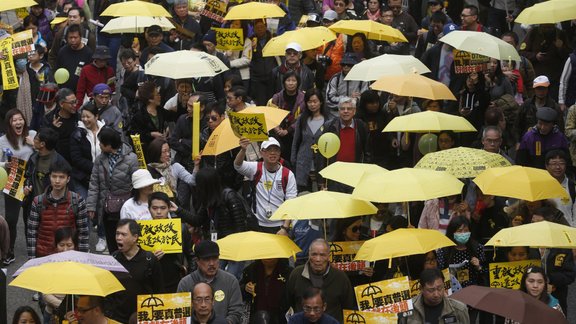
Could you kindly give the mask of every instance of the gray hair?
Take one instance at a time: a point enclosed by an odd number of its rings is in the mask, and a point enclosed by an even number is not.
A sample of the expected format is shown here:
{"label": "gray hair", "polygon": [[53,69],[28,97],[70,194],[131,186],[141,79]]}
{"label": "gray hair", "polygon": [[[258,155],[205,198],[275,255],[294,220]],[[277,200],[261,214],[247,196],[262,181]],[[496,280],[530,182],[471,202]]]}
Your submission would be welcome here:
{"label": "gray hair", "polygon": [[357,104],[357,100],[354,98],[349,97],[345,96],[344,96],[340,98],[338,105],[339,108],[343,106],[346,103],[351,103],[355,108]]}
{"label": "gray hair", "polygon": [[482,139],[485,139],[488,132],[490,131],[494,131],[498,133],[501,138],[502,136],[502,131],[499,127],[495,126],[488,126],[484,128],[482,132]]}

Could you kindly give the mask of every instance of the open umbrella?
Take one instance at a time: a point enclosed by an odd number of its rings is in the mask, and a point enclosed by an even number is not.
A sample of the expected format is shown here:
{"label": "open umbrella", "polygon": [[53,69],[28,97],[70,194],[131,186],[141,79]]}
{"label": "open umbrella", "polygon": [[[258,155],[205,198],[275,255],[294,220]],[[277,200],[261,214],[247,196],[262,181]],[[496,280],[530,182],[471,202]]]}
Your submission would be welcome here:
{"label": "open umbrella", "polygon": [[369,87],[372,89],[391,93],[402,96],[422,98],[437,100],[456,100],[456,99],[450,89],[444,84],[419,74],[409,73],[409,74],[390,76],[384,76],[380,78]]}
{"label": "open umbrella", "polygon": [[474,308],[502,316],[523,324],[538,324],[547,323],[562,324],[568,322],[562,313],[550,307],[541,301],[519,290],[485,287],[472,285],[452,294],[450,298],[460,301]]}
{"label": "open umbrella", "polygon": [[2,11],[6,11],[25,7],[29,7],[34,6],[39,4],[36,1],[32,0],[3,0],[1,1],[0,2],[0,12]]}
{"label": "open umbrella", "polygon": [[[202,155],[217,155],[233,149],[239,146],[239,138],[234,133],[230,125],[230,121],[227,117],[212,133],[208,139],[203,151],[202,150]],[[270,130],[279,125],[289,113],[287,110],[270,107],[258,106],[250,106],[239,112],[242,113],[263,113],[265,116],[267,129]]]}
{"label": "open umbrella", "polygon": [[369,174],[386,172],[389,171],[375,164],[354,163],[337,161],[327,166],[319,172],[322,177],[342,183],[352,187],[355,187],[360,179],[364,174]]}
{"label": "open umbrella", "polygon": [[576,1],[570,0],[555,0],[553,1],[549,1],[538,3],[530,7],[524,9],[514,21],[518,23],[529,24],[553,24],[564,21],[576,19]]}
{"label": "open umbrella", "polygon": [[503,167],[510,166],[510,162],[501,155],[478,149],[463,147],[460,147],[426,154],[416,165],[415,168],[427,169],[439,171],[445,171],[460,179],[465,178],[472,178],[477,176],[485,170],[494,167]]}
{"label": "open umbrella", "polygon": [[82,295],[105,296],[125,289],[114,275],[110,271],[89,265],[73,262],[54,262],[32,267],[25,270],[8,285],[14,286],[40,292],[46,294],[67,294]]}
{"label": "open umbrella", "polygon": [[57,253],[43,257],[31,259],[22,265],[13,275],[15,277],[27,269],[36,266],[47,263],[71,261],[94,266],[103,269],[116,272],[129,272],[115,258],[110,255],[93,254],[72,250],[58,253]]}
{"label": "open umbrella", "polygon": [[408,42],[404,35],[397,29],[381,23],[370,20],[341,20],[328,27],[335,32],[349,35],[353,35],[357,33],[361,33],[365,35],[367,39],[391,42]]}
{"label": "open umbrella", "polygon": [[164,17],[173,17],[163,6],[152,3],[146,1],[134,0],[131,1],[122,2],[116,3],[111,5],[107,8],[100,14],[103,16],[108,16],[123,17],[127,16]]}
{"label": "open umbrella", "polygon": [[161,27],[163,31],[169,31],[172,29],[176,28],[167,18],[163,17],[148,17],[128,16],[126,17],[120,17],[112,19],[105,25],[101,31],[109,34],[132,33],[143,33],[145,28],[153,25],[157,25]]}
{"label": "open umbrella", "polygon": [[383,54],[373,58],[365,60],[353,66],[349,73],[345,77],[345,81],[374,81],[383,76],[400,75],[411,73],[417,73],[421,74],[430,72],[430,70],[419,60],[413,56],[407,55]]}
{"label": "open umbrella", "polygon": [[275,4],[258,2],[248,2],[232,7],[223,19],[227,21],[238,20],[250,20],[268,18],[280,17],[284,17],[286,13],[281,7]]}
{"label": "open umbrella", "polygon": [[263,56],[284,56],[286,47],[290,43],[295,42],[299,44],[303,51],[317,48],[322,46],[331,41],[336,40],[336,34],[328,28],[321,26],[317,27],[308,27],[286,32],[279,36],[274,37],[267,42],[262,51]]}
{"label": "open umbrella", "polygon": [[483,172],[473,180],[478,186],[484,194],[521,199],[529,201],[533,201],[552,198],[568,198],[568,194],[562,185],[545,170],[520,166],[511,166],[507,167],[492,168]]}
{"label": "open umbrella", "polygon": [[526,246],[542,248],[568,248],[572,249],[576,248],[576,228],[547,221],[526,224],[508,228],[502,229],[491,238],[485,245],[492,246]]}
{"label": "open umbrella", "polygon": [[520,57],[516,49],[511,45],[496,37],[484,32],[470,31],[460,31],[456,30],[442,37],[440,41],[449,45],[450,45],[459,50],[482,55],[501,60],[509,60],[520,61]]}
{"label": "open umbrella", "polygon": [[216,240],[220,250],[220,258],[225,260],[240,261],[274,258],[287,258],[295,256],[301,250],[291,239],[286,236],[282,235],[264,233],[251,231],[248,231],[229,235],[222,239]]}
{"label": "open umbrella", "polygon": [[443,130],[450,130],[456,132],[475,132],[476,130],[472,124],[462,117],[444,113],[431,111],[426,111],[395,117],[381,132],[407,132],[420,133],[439,132]]}
{"label": "open umbrella", "polygon": [[181,50],[172,52],[157,54],[148,61],[145,66],[145,74],[160,76],[174,79],[197,78],[204,77],[212,77],[229,69],[218,57],[202,52],[197,52],[186,50]]}
{"label": "open umbrella", "polygon": [[398,229],[366,241],[363,244],[356,255],[355,260],[370,261],[374,261],[418,254],[424,254],[433,250],[455,245],[455,243],[437,230],[410,228],[412,229]]}
{"label": "open umbrella", "polygon": [[376,213],[378,209],[371,202],[356,199],[349,194],[329,191],[319,191],[287,200],[281,204],[269,220],[306,219],[326,219],[345,218],[364,215],[371,215]]}

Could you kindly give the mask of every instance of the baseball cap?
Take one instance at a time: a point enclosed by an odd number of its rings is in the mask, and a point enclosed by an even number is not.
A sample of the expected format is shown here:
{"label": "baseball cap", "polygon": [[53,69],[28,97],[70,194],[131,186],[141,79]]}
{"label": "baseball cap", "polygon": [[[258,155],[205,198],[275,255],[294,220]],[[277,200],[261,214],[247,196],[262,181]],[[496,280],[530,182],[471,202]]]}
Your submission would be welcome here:
{"label": "baseball cap", "polygon": [[217,243],[209,240],[204,240],[194,245],[194,252],[197,258],[201,259],[215,257],[219,257],[219,247]]}
{"label": "baseball cap", "polygon": [[162,28],[158,25],[152,25],[148,27],[147,31],[148,35],[152,35],[154,34],[159,35],[157,34],[162,34]]}
{"label": "baseball cap", "polygon": [[549,87],[550,83],[548,77],[544,76],[545,75],[541,75],[537,77],[536,77],[533,82],[533,88],[542,87]]}
{"label": "baseball cap", "polygon": [[112,94],[112,92],[111,88],[107,85],[103,83],[98,83],[100,84],[95,85],[92,92],[94,96],[99,95],[105,94],[108,95]]}
{"label": "baseball cap", "polygon": [[536,116],[538,120],[541,120],[547,122],[555,122],[557,118],[557,112],[553,108],[547,107],[542,107],[537,109]]}
{"label": "baseball cap", "polygon": [[456,24],[452,23],[448,23],[444,25],[443,30],[443,36],[445,36],[449,34],[449,33],[453,31],[458,30],[458,26]]}
{"label": "baseball cap", "polygon": [[294,50],[298,52],[302,52],[302,48],[301,45],[295,42],[290,42],[292,43],[288,43],[286,47],[286,50],[290,49]]}
{"label": "baseball cap", "polygon": [[274,145],[279,147],[279,148],[281,147],[279,142],[278,141],[278,140],[273,137],[271,137],[266,141],[262,142],[261,146],[261,150],[264,150],[270,147],[270,146],[274,146]]}
{"label": "baseball cap", "polygon": [[338,18],[338,14],[333,10],[327,10],[324,14],[322,19],[325,20],[333,21],[337,19]]}

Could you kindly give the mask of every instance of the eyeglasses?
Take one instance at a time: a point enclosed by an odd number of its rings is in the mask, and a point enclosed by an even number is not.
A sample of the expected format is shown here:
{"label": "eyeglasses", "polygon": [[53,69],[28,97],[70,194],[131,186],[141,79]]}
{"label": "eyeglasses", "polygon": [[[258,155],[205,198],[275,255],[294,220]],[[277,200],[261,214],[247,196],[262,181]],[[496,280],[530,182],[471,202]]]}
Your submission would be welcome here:
{"label": "eyeglasses", "polygon": [[322,311],[322,307],[317,307],[303,306],[303,311],[306,313],[320,313]]}
{"label": "eyeglasses", "polygon": [[359,232],[361,228],[360,226],[355,226],[351,228],[351,231],[354,232]]}
{"label": "eyeglasses", "polygon": [[204,304],[204,303],[208,304],[212,301],[212,297],[196,297],[192,299],[195,304]]}
{"label": "eyeglasses", "polygon": [[546,165],[553,167],[564,167],[566,166],[566,162],[550,162]]}
{"label": "eyeglasses", "polygon": [[77,307],[76,310],[79,313],[85,313],[97,307],[98,306],[91,306],[93,307],[85,308],[81,308]]}
{"label": "eyeglasses", "polygon": [[74,100],[70,101],[63,101],[63,103],[71,104],[72,105],[76,105],[78,101],[77,100]]}
{"label": "eyeglasses", "polygon": [[355,107],[339,107],[339,110],[342,111],[352,111],[356,109]]}

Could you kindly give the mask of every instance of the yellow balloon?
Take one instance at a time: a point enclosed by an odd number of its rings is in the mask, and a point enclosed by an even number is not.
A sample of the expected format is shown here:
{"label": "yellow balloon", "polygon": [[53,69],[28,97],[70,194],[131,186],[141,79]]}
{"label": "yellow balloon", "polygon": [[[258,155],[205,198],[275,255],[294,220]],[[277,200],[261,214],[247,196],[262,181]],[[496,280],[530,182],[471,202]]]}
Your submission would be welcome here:
{"label": "yellow balloon", "polygon": [[65,68],[61,68],[57,70],[56,70],[54,74],[54,78],[55,80],[58,84],[62,84],[67,82],[69,78],[69,72]]}
{"label": "yellow balloon", "polygon": [[340,139],[336,134],[332,133],[326,133],[319,137],[318,144],[318,148],[320,153],[326,158],[330,158],[337,154],[340,148]]}
{"label": "yellow balloon", "polygon": [[8,176],[6,170],[2,167],[0,167],[0,188],[4,188],[5,185],[7,181]]}

